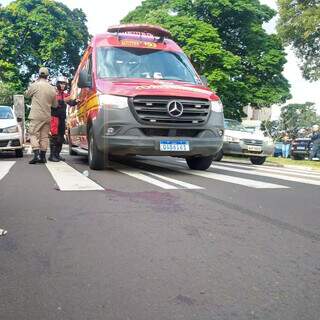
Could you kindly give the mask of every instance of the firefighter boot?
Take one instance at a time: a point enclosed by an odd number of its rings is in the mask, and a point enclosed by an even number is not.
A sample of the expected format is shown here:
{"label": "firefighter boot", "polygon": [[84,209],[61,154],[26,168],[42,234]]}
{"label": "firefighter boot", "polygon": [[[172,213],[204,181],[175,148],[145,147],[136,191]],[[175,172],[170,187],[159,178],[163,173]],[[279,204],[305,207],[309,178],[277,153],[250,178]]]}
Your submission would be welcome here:
{"label": "firefighter boot", "polygon": [[61,161],[56,157],[56,155],[57,139],[54,137],[53,136],[50,140],[50,155],[48,159],[49,161],[53,162],[57,162]]}
{"label": "firefighter boot", "polygon": [[60,144],[56,146],[56,157],[61,161],[65,161],[65,158],[61,157],[60,154],[60,153],[62,149],[62,144]]}
{"label": "firefighter boot", "polygon": [[60,161],[58,157],[57,156],[56,147],[57,149],[56,145],[51,145],[50,148],[50,157],[48,159],[49,161],[54,162],[58,162]]}
{"label": "firefighter boot", "polygon": [[32,160],[28,162],[30,163],[28,164],[35,164],[39,163],[40,159],[40,153],[38,149],[34,150],[33,149],[34,156]]}
{"label": "firefighter boot", "polygon": [[42,151],[41,149],[40,154],[40,158],[39,163],[44,163],[42,164],[47,163],[46,156],[46,151]]}

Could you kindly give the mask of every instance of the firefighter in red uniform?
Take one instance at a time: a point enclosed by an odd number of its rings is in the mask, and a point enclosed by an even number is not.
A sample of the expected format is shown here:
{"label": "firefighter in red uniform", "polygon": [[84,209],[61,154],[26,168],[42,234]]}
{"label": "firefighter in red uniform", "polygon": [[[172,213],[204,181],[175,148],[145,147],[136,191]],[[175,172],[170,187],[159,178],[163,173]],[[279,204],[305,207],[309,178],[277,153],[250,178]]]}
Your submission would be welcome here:
{"label": "firefighter in red uniform", "polygon": [[51,129],[50,150],[50,154],[49,161],[55,162],[64,161],[66,160],[60,156],[60,154],[64,140],[65,131],[66,125],[65,126],[66,117],[66,113],[67,103],[71,105],[70,96],[67,91],[68,80],[65,76],[60,76],[57,80],[57,100],[58,104],[57,108],[52,108],[51,116]]}

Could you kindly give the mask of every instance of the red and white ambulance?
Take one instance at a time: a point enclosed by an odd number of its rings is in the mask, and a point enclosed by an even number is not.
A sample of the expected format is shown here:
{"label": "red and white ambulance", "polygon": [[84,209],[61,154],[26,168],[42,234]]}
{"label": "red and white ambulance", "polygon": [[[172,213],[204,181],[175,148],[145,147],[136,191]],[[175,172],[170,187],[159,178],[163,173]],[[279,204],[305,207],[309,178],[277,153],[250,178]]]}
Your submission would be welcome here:
{"label": "red and white ambulance", "polygon": [[108,28],[108,33],[95,36],[86,50],[73,81],[71,93],[73,99],[79,99],[79,104],[68,109],[68,139],[70,147],[70,154],[88,152],[89,166],[93,169],[100,169],[104,168],[110,156],[132,156],[136,155],[153,156],[171,156],[185,158],[190,169],[205,170],[210,167],[213,157],[222,147],[224,124],[223,107],[219,97],[205,85],[180,47],[172,40],[169,32],[161,27],[148,25],[121,25]]}

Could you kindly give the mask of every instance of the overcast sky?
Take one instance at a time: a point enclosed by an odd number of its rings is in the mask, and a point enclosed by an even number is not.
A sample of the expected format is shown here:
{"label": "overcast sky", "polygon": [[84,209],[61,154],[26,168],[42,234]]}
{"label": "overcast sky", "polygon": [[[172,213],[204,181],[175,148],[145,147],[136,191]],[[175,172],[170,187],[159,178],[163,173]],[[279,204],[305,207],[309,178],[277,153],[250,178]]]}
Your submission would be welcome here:
{"label": "overcast sky", "polygon": [[[59,0],[72,8],[82,8],[87,15],[89,32],[93,34],[105,32],[108,26],[116,24],[130,11],[132,10],[142,2],[141,0],[121,0],[113,1],[112,6],[109,1],[93,0]],[[287,52],[288,56],[287,57],[288,62],[285,67],[284,74],[291,84],[291,92],[293,99],[289,102],[294,102],[303,103],[307,101],[315,102],[318,105],[320,105],[320,81],[311,83],[306,81],[302,78],[297,59],[295,57],[294,53],[288,47]],[[265,27],[268,32],[274,32],[275,30],[276,19],[274,19]],[[277,9],[276,2],[275,0],[259,0],[263,3],[266,4],[275,9]],[[0,3],[4,5],[10,2],[10,0],[0,0]]]}

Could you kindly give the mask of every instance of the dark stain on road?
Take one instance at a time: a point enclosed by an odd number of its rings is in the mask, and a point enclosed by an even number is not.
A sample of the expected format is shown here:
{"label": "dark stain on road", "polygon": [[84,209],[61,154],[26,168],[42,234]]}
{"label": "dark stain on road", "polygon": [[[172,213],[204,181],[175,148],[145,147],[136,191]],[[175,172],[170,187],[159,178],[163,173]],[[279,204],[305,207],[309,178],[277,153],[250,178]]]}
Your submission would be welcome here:
{"label": "dark stain on road", "polygon": [[174,302],[177,304],[182,304],[190,306],[194,305],[196,302],[196,300],[191,298],[190,297],[179,294],[176,298],[175,296]]}
{"label": "dark stain on road", "polygon": [[111,197],[115,196],[120,198],[124,198],[135,203],[142,203],[146,205],[151,205],[152,208],[158,211],[164,212],[168,212],[172,213],[183,210],[187,210],[181,206],[178,202],[179,198],[178,196],[168,192],[151,191],[133,192],[127,192],[110,189],[105,189]]}

